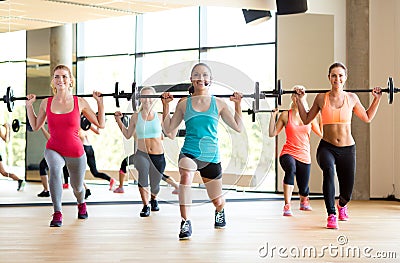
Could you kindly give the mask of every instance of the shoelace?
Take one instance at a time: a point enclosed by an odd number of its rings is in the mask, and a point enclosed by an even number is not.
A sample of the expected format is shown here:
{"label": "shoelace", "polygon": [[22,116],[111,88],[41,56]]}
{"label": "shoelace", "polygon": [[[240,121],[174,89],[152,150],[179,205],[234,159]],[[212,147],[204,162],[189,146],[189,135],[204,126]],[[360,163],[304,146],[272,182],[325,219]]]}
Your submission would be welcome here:
{"label": "shoelace", "polygon": [[345,207],[341,207],[339,210],[341,211],[339,211],[341,216],[343,216],[347,217],[347,206],[343,206]]}
{"label": "shoelace", "polygon": [[86,205],[84,204],[79,204],[78,206],[79,214],[86,214]]}
{"label": "shoelace", "polygon": [[53,216],[53,221],[61,221],[62,215],[61,213],[54,213]]}
{"label": "shoelace", "polygon": [[215,221],[218,223],[223,223],[224,221],[224,214],[221,210],[221,212],[217,212],[216,216],[215,217]]}
{"label": "shoelace", "polygon": [[181,233],[188,232],[189,232],[189,223],[186,221],[185,221],[182,226],[181,229]]}

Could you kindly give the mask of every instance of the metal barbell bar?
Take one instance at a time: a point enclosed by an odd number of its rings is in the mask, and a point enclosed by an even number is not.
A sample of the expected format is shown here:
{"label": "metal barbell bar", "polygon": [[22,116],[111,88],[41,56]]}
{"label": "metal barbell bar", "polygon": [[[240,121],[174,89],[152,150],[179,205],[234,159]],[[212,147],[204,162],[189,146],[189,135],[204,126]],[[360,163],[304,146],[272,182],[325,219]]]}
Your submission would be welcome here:
{"label": "metal barbell bar", "polygon": [[[27,100],[27,98],[25,97],[14,97],[13,91],[11,87],[7,87],[6,95],[3,96],[3,98],[0,98],[0,101],[3,101],[6,105],[7,103],[7,108],[9,112],[12,112],[14,108],[14,102],[20,100]],[[126,98],[128,97],[122,95],[124,94],[123,91],[121,96],[121,92],[119,90],[119,83],[117,82],[116,81],[114,90],[115,89],[114,93],[109,93],[101,94],[102,97],[110,96],[114,98],[116,102],[116,107],[120,107],[119,100],[121,98]],[[36,99],[43,99],[51,97],[51,95],[45,95],[41,96],[36,96]],[[94,95],[90,94],[79,94],[75,96],[82,97],[91,97]]]}
{"label": "metal barbell bar", "polygon": [[[274,90],[270,91],[262,91],[262,93],[276,96],[278,106],[282,104],[281,103],[282,95],[287,94],[293,94],[296,92],[293,90],[283,90],[282,87],[282,81],[278,80],[277,84]],[[383,92],[388,93],[388,103],[392,105],[394,98],[394,94],[399,92],[400,90],[399,88],[394,87],[393,77],[389,77],[388,80],[387,84],[387,88],[380,90]],[[343,90],[347,92],[360,93],[367,93],[372,92],[372,89],[362,89],[358,90],[352,89],[345,89]],[[331,91],[329,90],[307,90],[304,92],[309,93],[325,93]]]}
{"label": "metal barbell bar", "polygon": [[[259,109],[259,103],[260,99],[264,99],[267,97],[276,97],[276,95],[274,94],[268,94],[261,92],[260,94],[259,86],[259,82],[255,82],[254,93],[250,94],[244,94],[243,93],[242,98],[250,98],[254,99],[253,104],[253,109],[256,113]],[[133,112],[137,110],[140,104],[140,99],[143,98],[161,98],[161,95],[154,94],[142,95],[140,93],[138,89],[138,86],[137,88],[134,82],[132,85],[132,89],[133,91],[131,95],[132,105]],[[231,94],[214,94],[214,96],[222,98],[228,98],[233,95]],[[175,97],[173,98],[183,98],[188,96],[183,94],[178,94],[173,96]]]}

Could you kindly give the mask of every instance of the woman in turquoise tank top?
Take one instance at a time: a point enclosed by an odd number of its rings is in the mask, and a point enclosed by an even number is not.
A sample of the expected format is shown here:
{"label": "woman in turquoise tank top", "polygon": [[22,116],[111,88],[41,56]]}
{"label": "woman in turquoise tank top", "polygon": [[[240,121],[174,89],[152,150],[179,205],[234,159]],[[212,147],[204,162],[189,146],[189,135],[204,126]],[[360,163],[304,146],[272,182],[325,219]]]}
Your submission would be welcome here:
{"label": "woman in turquoise tank top", "polygon": [[179,190],[179,194],[180,212],[182,219],[180,227],[179,239],[189,239],[192,233],[191,222],[189,219],[189,211],[188,207],[192,202],[190,195],[190,190],[195,171],[199,171],[202,179],[206,187],[208,195],[215,207],[215,228],[224,228],[226,224],[224,209],[225,201],[222,195],[222,170],[220,161],[217,128],[220,117],[227,125],[237,132],[241,132],[243,128],[241,117],[241,102],[242,94],[235,92],[229,99],[234,102],[235,108],[235,114],[233,115],[224,99],[214,97],[209,94],[209,89],[212,82],[212,75],[210,67],[207,64],[199,63],[192,68],[190,79],[194,90],[193,94],[186,99],[180,100],[172,117],[169,115],[169,102],[173,100],[173,95],[168,92],[162,93],[164,130],[168,132],[178,128],[181,122],[185,120],[186,131],[185,140],[179,158],[180,185]]}

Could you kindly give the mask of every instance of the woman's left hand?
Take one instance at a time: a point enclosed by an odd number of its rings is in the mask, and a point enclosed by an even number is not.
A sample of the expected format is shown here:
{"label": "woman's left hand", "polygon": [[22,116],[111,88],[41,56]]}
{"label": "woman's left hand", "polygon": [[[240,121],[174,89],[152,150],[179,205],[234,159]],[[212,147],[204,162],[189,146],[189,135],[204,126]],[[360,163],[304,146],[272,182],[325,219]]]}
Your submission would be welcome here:
{"label": "woman's left hand", "polygon": [[243,96],[243,94],[239,92],[234,92],[232,96],[230,96],[230,101],[232,101],[236,103],[240,103]]}
{"label": "woman's left hand", "polygon": [[102,93],[98,91],[93,91],[93,98],[97,101],[98,105],[99,103],[103,103],[103,100]]}
{"label": "woman's left hand", "polygon": [[380,99],[382,95],[382,89],[379,87],[375,87],[374,89],[373,87],[372,94],[375,98]]}

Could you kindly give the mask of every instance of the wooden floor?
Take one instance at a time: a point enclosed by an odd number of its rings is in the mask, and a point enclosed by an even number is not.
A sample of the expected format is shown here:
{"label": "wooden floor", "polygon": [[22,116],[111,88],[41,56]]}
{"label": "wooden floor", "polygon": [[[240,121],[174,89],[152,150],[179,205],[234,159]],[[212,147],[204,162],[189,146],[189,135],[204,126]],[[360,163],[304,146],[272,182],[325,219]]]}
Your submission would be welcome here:
{"label": "wooden floor", "polygon": [[[159,212],[153,212],[149,218],[139,218],[141,205],[137,203],[95,202],[95,199],[88,199],[89,220],[78,220],[76,206],[67,202],[63,206],[64,219],[62,228],[49,228],[52,210],[48,200],[21,206],[17,203],[0,206],[0,262],[179,262],[345,262],[400,262],[400,203],[395,201],[352,201],[349,205],[350,221],[339,223],[340,230],[325,230],[326,218],[323,200],[312,200],[313,212],[298,211],[298,200],[293,201],[294,217],[282,217],[282,202],[273,195],[271,199],[265,194],[266,199],[255,198],[251,193],[241,193],[243,200],[239,198],[229,198],[226,206],[227,228],[219,230],[213,229],[213,205],[207,202],[196,202],[192,208],[193,237],[187,241],[178,241],[178,235],[180,219],[177,203],[166,199],[162,200]],[[24,192],[6,191],[8,195],[19,196],[29,195],[34,196],[39,188],[31,184]],[[395,258],[391,259],[367,258],[368,255]],[[3,205],[6,198],[3,191],[0,195]],[[172,188],[166,187],[161,190],[168,194]],[[132,192],[137,192],[134,186],[129,186]],[[2,185],[14,182],[0,181]],[[308,251],[313,251],[317,254],[308,255]],[[67,192],[64,198],[69,198]],[[196,189],[200,192],[205,190]]]}

